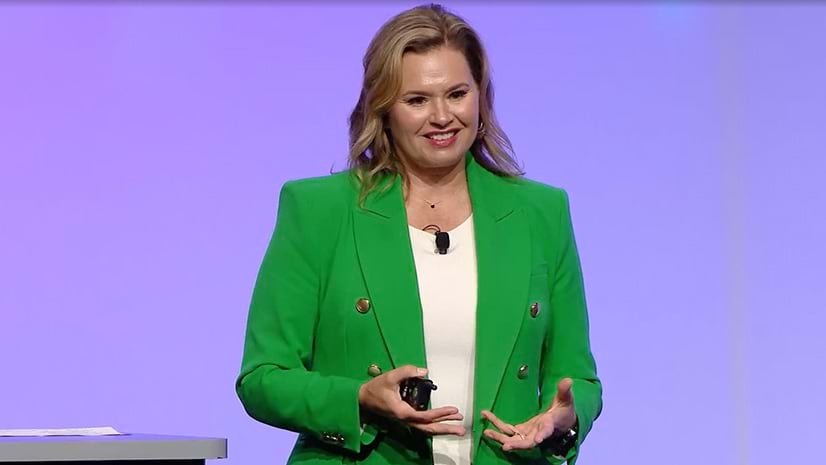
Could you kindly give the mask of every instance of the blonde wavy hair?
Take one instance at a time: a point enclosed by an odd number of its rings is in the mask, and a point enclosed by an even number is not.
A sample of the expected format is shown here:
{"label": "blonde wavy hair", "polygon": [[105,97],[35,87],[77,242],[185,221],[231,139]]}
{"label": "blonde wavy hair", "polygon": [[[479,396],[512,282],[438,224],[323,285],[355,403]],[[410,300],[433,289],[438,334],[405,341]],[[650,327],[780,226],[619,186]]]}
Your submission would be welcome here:
{"label": "blonde wavy hair", "polygon": [[512,146],[507,136],[497,123],[493,109],[494,94],[487,57],[479,36],[462,18],[444,9],[441,5],[432,4],[414,7],[399,14],[385,23],[372,39],[363,58],[364,76],[360,97],[349,118],[349,148],[348,167],[361,183],[360,203],[386,174],[400,175],[405,179],[404,167],[394,150],[386,121],[387,112],[396,100],[401,89],[402,56],[406,53],[424,53],[440,47],[449,47],[463,53],[469,65],[471,73],[479,89],[479,119],[483,127],[470,149],[475,160],[486,169],[500,176],[517,177],[523,174],[515,158]]}

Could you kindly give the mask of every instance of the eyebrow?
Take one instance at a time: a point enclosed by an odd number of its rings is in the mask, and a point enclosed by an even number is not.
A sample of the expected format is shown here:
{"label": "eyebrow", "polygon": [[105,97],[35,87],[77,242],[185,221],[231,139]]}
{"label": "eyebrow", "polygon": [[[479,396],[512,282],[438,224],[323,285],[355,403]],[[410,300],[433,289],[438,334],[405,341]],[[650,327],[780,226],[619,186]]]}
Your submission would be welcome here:
{"label": "eyebrow", "polygon": [[[430,92],[415,90],[411,90],[404,93],[403,96],[416,95],[430,96]],[[462,87],[470,87],[469,83],[463,82],[454,85],[449,88],[445,93],[450,93]]]}

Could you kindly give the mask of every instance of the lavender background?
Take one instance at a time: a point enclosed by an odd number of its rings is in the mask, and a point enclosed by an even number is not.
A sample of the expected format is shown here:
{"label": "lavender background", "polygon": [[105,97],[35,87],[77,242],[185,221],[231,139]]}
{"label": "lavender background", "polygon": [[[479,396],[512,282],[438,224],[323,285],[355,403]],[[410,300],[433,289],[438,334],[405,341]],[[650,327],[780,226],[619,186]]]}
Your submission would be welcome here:
{"label": "lavender background", "polygon": [[[362,54],[373,33],[388,17],[416,3],[334,5],[252,2],[16,3],[0,5],[0,428],[112,425],[123,431],[229,437],[229,464],[284,463],[295,437],[247,418],[232,388],[240,363],[247,307],[258,266],[273,226],[278,189],[286,179],[319,175],[344,167],[347,117],[359,93]],[[569,190],[588,294],[593,349],[605,390],[605,408],[582,452],[581,464],[733,464],[814,463],[824,431],[824,303],[826,132],[826,7],[811,3],[631,3],[536,3],[514,5],[448,3],[481,33],[492,59],[498,115],[530,177]]]}

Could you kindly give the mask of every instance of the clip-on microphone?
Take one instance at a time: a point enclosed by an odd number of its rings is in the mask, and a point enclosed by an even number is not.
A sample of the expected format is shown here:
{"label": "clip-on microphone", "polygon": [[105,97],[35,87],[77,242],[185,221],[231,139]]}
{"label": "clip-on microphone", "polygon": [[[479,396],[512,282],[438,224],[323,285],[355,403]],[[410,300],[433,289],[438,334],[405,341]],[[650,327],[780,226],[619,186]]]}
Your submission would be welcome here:
{"label": "clip-on microphone", "polygon": [[440,231],[435,233],[436,238],[435,241],[438,253],[441,254],[446,254],[450,244],[449,234],[446,232],[442,232]]}
{"label": "clip-on microphone", "polygon": [[436,237],[435,241],[436,245],[436,252],[443,255],[446,254],[450,244],[449,234],[446,232],[442,232],[439,226],[434,224],[424,226],[423,230],[435,229],[434,233]]}

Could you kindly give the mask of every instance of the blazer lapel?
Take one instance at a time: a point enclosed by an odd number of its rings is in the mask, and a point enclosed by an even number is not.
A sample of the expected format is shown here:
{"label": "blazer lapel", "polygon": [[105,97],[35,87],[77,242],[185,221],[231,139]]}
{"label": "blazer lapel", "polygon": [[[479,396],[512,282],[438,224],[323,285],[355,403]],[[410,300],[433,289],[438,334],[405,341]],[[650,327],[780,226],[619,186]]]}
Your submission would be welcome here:
{"label": "blazer lapel", "polygon": [[483,428],[479,412],[484,409],[492,409],[521,325],[528,295],[528,286],[530,270],[530,235],[529,226],[525,213],[516,202],[512,190],[512,181],[500,177],[479,166],[474,160],[469,160],[467,166],[468,185],[473,206],[478,280],[476,328],[476,348],[472,442],[472,458],[478,446]]}
{"label": "blazer lapel", "polygon": [[393,179],[384,179],[391,184],[386,191],[380,193],[383,183],[366,197],[363,208],[355,207],[353,222],[358,258],[371,302],[371,310],[375,312],[381,334],[394,367],[411,364],[421,367],[426,367],[421,308],[416,275],[402,195],[400,176]]}

